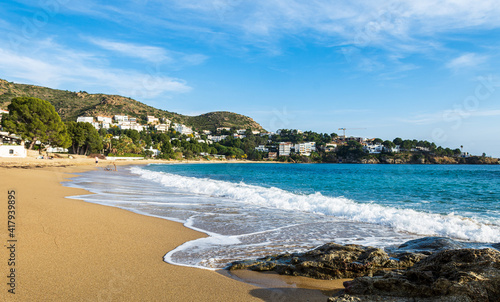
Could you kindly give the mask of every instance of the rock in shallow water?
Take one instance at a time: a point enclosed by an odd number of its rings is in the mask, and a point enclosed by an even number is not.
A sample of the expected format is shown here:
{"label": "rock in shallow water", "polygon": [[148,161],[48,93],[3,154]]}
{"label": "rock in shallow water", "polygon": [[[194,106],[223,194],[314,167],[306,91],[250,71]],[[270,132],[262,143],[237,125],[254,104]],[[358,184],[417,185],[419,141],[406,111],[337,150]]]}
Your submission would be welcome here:
{"label": "rock in shallow water", "polygon": [[488,248],[483,250],[471,249],[446,250],[434,254],[419,262],[412,267],[403,271],[392,271],[376,277],[361,277],[345,283],[345,295],[329,298],[330,302],[359,301],[414,301],[418,302],[457,301],[491,302],[500,300],[500,251]]}

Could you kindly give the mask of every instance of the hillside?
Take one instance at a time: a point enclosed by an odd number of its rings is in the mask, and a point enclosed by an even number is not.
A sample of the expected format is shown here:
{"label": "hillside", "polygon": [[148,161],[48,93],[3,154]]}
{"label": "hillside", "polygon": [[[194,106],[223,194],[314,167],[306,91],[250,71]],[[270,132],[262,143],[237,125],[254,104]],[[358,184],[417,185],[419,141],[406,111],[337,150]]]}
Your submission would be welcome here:
{"label": "hillside", "polygon": [[36,97],[49,101],[55,108],[61,117],[63,121],[76,121],[77,116],[95,116],[99,115],[108,116],[112,116],[116,114],[121,114],[138,118],[140,122],[145,123],[147,115],[153,115],[157,117],[165,117],[175,122],[184,124],[193,127],[197,130],[214,130],[218,127],[234,127],[240,129],[264,130],[261,126],[249,117],[234,113],[228,112],[214,112],[205,114],[198,116],[187,116],[155,108],[142,103],[130,98],[116,95],[96,94],[89,94],[86,92],[73,92],[32,85],[13,83],[0,79],[0,109],[7,109],[8,105],[14,97],[23,96]]}

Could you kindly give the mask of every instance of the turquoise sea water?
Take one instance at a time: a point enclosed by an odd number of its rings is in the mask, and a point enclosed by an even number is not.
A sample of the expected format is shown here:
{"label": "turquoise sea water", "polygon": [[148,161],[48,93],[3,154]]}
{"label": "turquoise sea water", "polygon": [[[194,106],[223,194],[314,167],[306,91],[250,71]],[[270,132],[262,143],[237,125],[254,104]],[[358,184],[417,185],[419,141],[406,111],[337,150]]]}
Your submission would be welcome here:
{"label": "turquoise sea water", "polygon": [[500,166],[446,165],[371,165],[337,164],[260,164],[183,164],[136,166],[117,172],[94,171],[85,173],[68,185],[85,188],[97,194],[83,197],[88,201],[117,206],[141,213],[179,221],[191,228],[207,233],[209,237],[189,242],[168,253],[164,260],[176,264],[209,268],[222,268],[231,260],[257,257],[276,252],[297,251],[315,247],[326,242],[355,243],[384,247],[396,246],[404,241],[425,236],[443,236],[470,242],[491,243],[500,242]]}

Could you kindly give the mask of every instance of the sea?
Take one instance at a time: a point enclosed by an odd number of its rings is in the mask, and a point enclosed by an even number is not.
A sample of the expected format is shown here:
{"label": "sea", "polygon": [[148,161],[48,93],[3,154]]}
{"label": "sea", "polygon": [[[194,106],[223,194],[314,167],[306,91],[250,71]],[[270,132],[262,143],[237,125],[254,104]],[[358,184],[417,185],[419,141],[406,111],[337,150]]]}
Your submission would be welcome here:
{"label": "sea", "polygon": [[482,165],[387,165],[244,163],[201,163],[197,164],[155,164],[118,167],[118,171],[106,171],[102,169],[81,173],[70,182],[63,182],[67,186],[85,189],[95,194],[70,197],[89,202],[122,208],[138,213],[180,222],[189,228],[205,233],[206,237],[186,242],[171,251],[165,251],[164,261],[172,264],[216,270],[227,267],[232,261],[257,258],[273,254],[305,251],[330,242],[378,247],[390,250],[409,240],[430,236],[445,237],[460,241],[474,248],[488,247],[500,241],[500,166]]}

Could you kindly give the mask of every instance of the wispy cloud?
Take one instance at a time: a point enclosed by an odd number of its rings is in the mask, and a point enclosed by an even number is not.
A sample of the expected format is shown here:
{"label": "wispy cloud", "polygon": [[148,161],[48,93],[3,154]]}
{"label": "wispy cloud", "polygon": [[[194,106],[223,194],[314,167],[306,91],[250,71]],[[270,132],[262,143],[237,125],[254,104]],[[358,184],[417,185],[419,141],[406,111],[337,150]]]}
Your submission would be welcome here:
{"label": "wispy cloud", "polygon": [[54,43],[45,41],[39,45],[36,54],[25,53],[23,54],[0,48],[0,68],[3,77],[20,81],[54,88],[75,87],[75,89],[84,89],[88,91],[120,94],[141,99],[147,99],[157,97],[167,93],[184,93],[190,91],[191,87],[183,80],[166,76],[159,70],[129,70],[110,67],[105,60],[100,60],[87,53],[72,51]]}
{"label": "wispy cloud", "polygon": [[[85,14],[98,18],[103,18],[137,30],[165,30],[170,34],[188,39],[195,37],[200,42],[218,51],[223,50],[231,56],[243,56],[258,51],[270,56],[279,56],[287,53],[288,48],[301,47],[310,43],[326,47],[333,47],[346,56],[347,62],[363,72],[381,73],[380,79],[388,80],[403,77],[411,70],[420,68],[417,63],[406,65],[392,60],[390,56],[397,56],[403,60],[416,54],[437,61],[451,69],[456,70],[486,61],[491,57],[479,54],[466,55],[447,62],[443,61],[457,53],[447,46],[447,37],[463,30],[473,34],[476,30],[487,30],[500,28],[500,7],[497,0],[486,0],[478,2],[450,0],[435,1],[431,0],[411,1],[392,0],[384,1],[359,0],[355,1],[341,0],[337,1],[323,0],[257,0],[253,1],[233,0],[209,0],[205,1],[187,0],[156,0],[124,2],[111,1],[104,5],[96,1],[90,0],[85,5],[69,3],[65,7],[74,13]],[[159,48],[116,41],[96,40],[101,47],[130,56],[140,57],[151,62],[177,60],[179,55]],[[183,58],[186,64],[198,64],[207,58],[194,54]],[[387,73],[395,68],[399,71],[397,75]],[[479,47],[488,45],[475,45]]]}
{"label": "wispy cloud", "polygon": [[412,51],[433,46],[428,42],[430,37],[463,29],[491,29],[500,27],[500,7],[497,0],[470,1],[460,0],[446,0],[438,1],[428,0],[412,1],[392,0],[382,1],[360,0],[355,1],[343,0],[334,1],[328,0],[257,0],[253,1],[233,0],[208,0],[204,1],[188,0],[109,1],[105,4],[92,0],[88,0],[83,4],[76,1],[65,3],[64,10],[92,16],[123,24],[148,28],[152,25],[172,29],[178,33],[183,31],[187,33],[202,32],[213,36],[227,33],[226,38],[260,44],[272,43],[293,35],[301,37],[310,37],[322,42],[361,46],[374,45],[380,47]]}
{"label": "wispy cloud", "polygon": [[113,52],[122,54],[129,57],[139,58],[147,61],[155,63],[162,62],[170,62],[174,60],[168,56],[166,51],[163,48],[151,46],[144,46],[131,43],[126,43],[94,38],[89,38],[89,41],[98,46],[102,48]]}
{"label": "wispy cloud", "polygon": [[487,61],[488,57],[484,55],[480,55],[472,53],[467,53],[453,59],[446,64],[446,67],[455,70],[463,69],[464,68],[477,67],[477,66],[482,64]]}
{"label": "wispy cloud", "polygon": [[208,56],[201,54],[187,54],[182,52],[167,50],[161,47],[154,46],[140,45],[134,43],[130,43],[94,38],[87,38],[88,41],[108,51],[132,58],[137,58],[151,63],[162,64],[176,64],[178,68],[181,65],[199,65],[204,63],[208,58]]}

